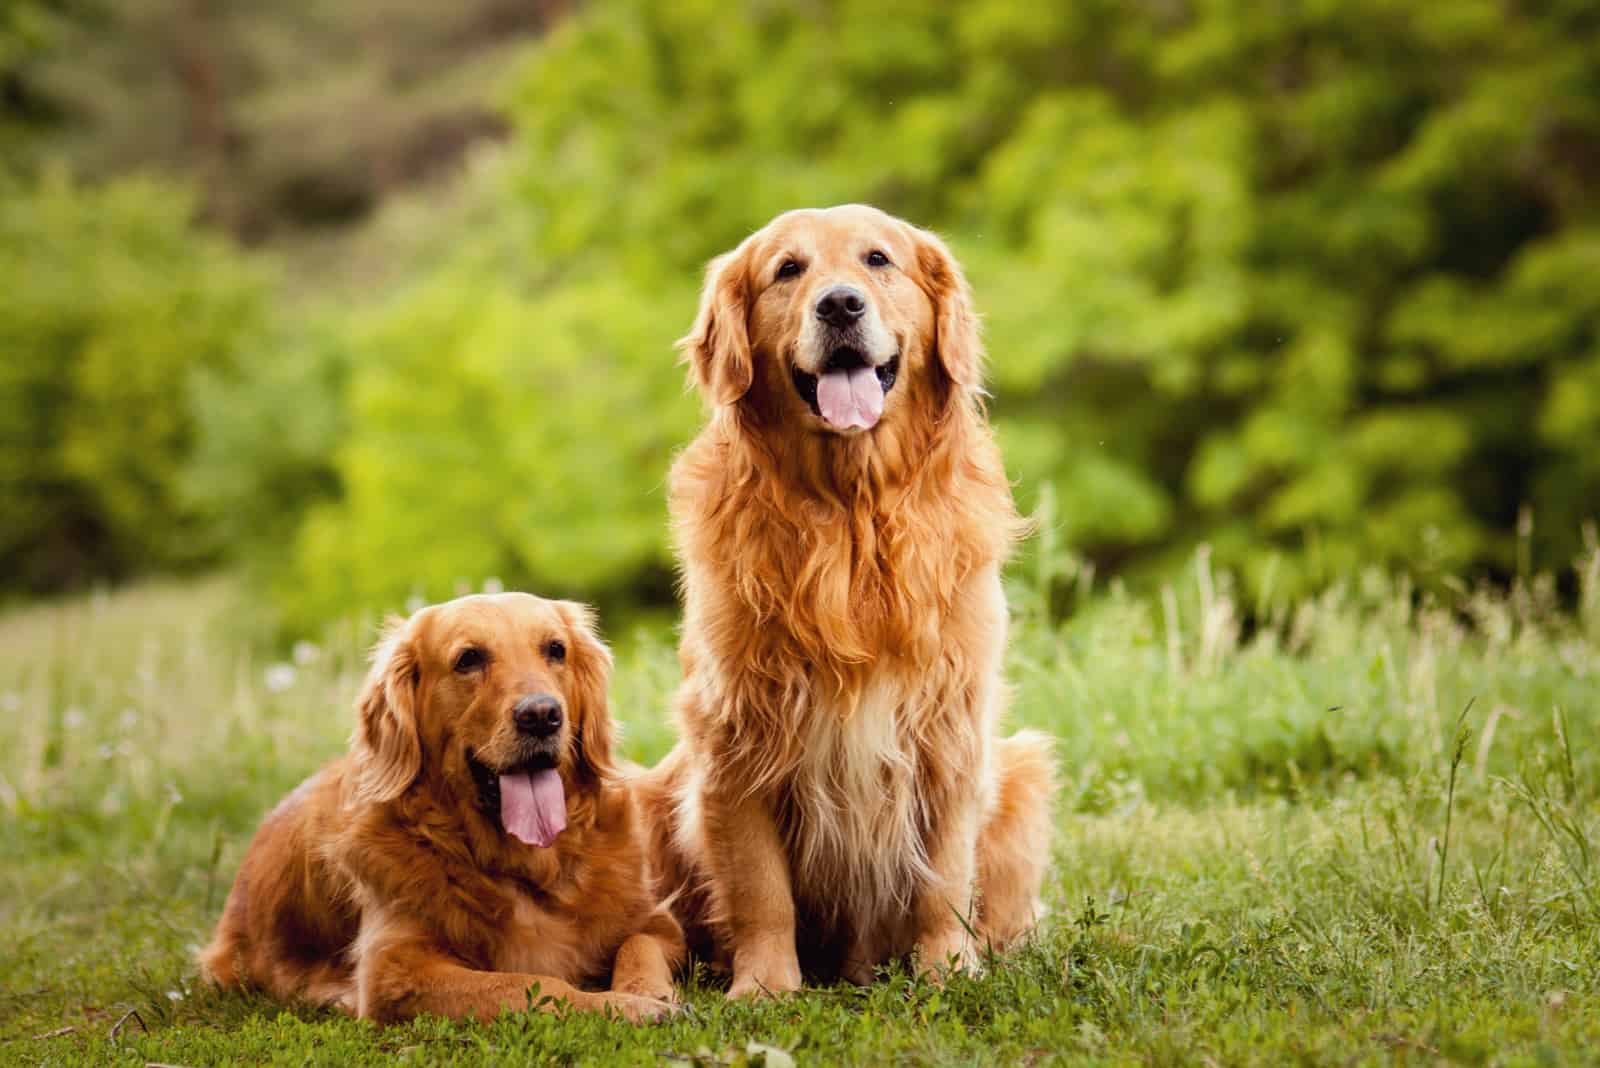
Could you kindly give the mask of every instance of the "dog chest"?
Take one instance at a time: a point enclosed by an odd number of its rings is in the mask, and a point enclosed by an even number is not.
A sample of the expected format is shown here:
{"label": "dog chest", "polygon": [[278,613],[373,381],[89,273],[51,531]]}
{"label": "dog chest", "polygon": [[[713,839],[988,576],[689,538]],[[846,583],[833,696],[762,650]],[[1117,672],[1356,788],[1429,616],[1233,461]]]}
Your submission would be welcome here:
{"label": "dog chest", "polygon": [[816,705],[800,719],[801,757],[780,794],[779,818],[791,855],[791,872],[798,897],[816,901],[825,911],[848,910],[860,918],[906,907],[917,888],[931,877],[923,831],[925,819],[917,787],[921,756],[913,728],[915,694],[899,679],[885,676],[874,679],[851,711]]}
{"label": "dog chest", "polygon": [[549,975],[576,982],[600,970],[596,959],[602,955],[596,945],[595,933],[576,918],[522,893],[518,893],[495,960],[496,970]]}

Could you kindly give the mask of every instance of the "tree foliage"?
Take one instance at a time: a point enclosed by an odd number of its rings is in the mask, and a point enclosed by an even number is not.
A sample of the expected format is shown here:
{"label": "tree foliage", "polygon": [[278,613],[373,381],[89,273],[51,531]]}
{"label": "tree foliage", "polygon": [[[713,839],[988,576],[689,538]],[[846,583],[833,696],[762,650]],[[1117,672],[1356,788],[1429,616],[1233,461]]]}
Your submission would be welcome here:
{"label": "tree foliage", "polygon": [[[1428,7],[1388,0],[1267,5],[1221,0],[1172,3],[750,4],[732,18],[724,5],[697,0],[667,5],[593,4],[533,52],[511,103],[517,129],[502,195],[518,255],[474,268],[456,263],[379,318],[373,359],[358,361],[347,502],[317,519],[303,553],[384,539],[343,594],[391,596],[416,576],[490,572],[540,583],[618,590],[664,558],[658,487],[671,449],[687,432],[667,341],[688,324],[699,264],[784,208],[862,199],[947,232],[968,266],[989,325],[995,415],[1026,506],[1049,484],[1068,541],[1101,564],[1153,569],[1203,539],[1254,583],[1291,591],[1368,561],[1413,570],[1511,567],[1517,509],[1533,508],[1539,562],[1557,566],[1575,555],[1581,520],[1600,508],[1600,225],[1600,16],[1591,4],[1466,0]],[[642,526],[627,536],[594,530],[598,516]]]}
{"label": "tree foliage", "polygon": [[[396,294],[296,321],[254,342],[203,316],[169,315],[174,330],[216,326],[182,350],[209,365],[191,390],[142,389],[171,427],[155,451],[119,439],[35,448],[59,473],[73,456],[79,496],[153,541],[177,545],[176,506],[134,508],[109,501],[171,501],[167,476],[140,477],[141,497],[103,488],[101,471],[184,451],[198,420],[201,446],[182,481],[226,544],[270,545],[282,604],[297,627],[346,610],[450,593],[488,577],[612,602],[666,600],[669,562],[661,487],[671,455],[696,424],[670,344],[689,325],[702,263],[787,207],[865,200],[944,232],[966,264],[988,323],[994,416],[1025,509],[1049,492],[1056,535],[1105,571],[1157,575],[1203,540],[1254,589],[1287,595],[1369,562],[1427,577],[1450,572],[1562,566],[1577,554],[1581,525],[1600,503],[1600,10],[1586,0],[1459,0],[1432,6],[1381,0],[968,3],[635,3],[596,0],[532,45],[505,103],[513,132],[496,165],[482,170],[442,252]],[[127,348],[148,324],[107,329],[102,314],[149,316],[168,299],[235,308],[234,275],[172,251],[173,269],[138,274],[164,296],[138,303],[21,290],[60,322],[29,334],[27,366],[96,367],[76,338]],[[25,207],[9,206],[10,227],[61,247],[34,260],[8,239],[3,279],[105,273],[138,235],[77,224],[52,243]],[[75,398],[92,371],[26,379]],[[55,407],[90,428],[106,408]],[[136,388],[118,362],[105,387]],[[89,204],[83,189],[43,196]],[[1518,513],[1534,518],[1519,550]]]}
{"label": "tree foliage", "polygon": [[313,509],[301,529],[290,568],[280,574],[280,600],[291,628],[305,628],[357,606],[383,608],[466,591],[488,577],[561,594],[637,604],[671,598],[663,561],[665,468],[672,449],[688,438],[695,414],[670,355],[674,308],[693,298],[692,287],[650,305],[624,287],[589,282],[529,290],[509,281],[519,274],[510,262],[497,271],[475,262],[443,271],[352,326],[345,341],[353,378],[349,402],[352,429],[337,455],[344,496]]}
{"label": "tree foliage", "polygon": [[198,369],[228,367],[257,330],[263,313],[264,279],[224,244],[191,228],[191,202],[171,185],[143,179],[124,180],[93,190],[53,176],[35,188],[8,190],[0,200],[0,460],[0,554],[7,588],[40,589],[202,560],[215,550],[205,510],[182,489],[194,435],[189,388]]}

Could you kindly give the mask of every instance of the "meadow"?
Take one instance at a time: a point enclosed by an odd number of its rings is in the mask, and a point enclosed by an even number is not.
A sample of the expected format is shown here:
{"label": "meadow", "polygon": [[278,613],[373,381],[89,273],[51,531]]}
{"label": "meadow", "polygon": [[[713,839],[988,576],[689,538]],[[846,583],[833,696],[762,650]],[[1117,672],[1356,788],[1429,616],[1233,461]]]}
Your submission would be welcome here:
{"label": "meadow", "polygon": [[[1012,720],[1055,735],[1064,772],[1047,919],[1032,943],[938,989],[893,969],[871,988],[819,988],[782,1002],[726,1004],[718,977],[698,969],[684,984],[685,1012],[663,1025],[636,1028],[613,1020],[513,1012],[482,1026],[427,1019],[389,1028],[204,989],[190,961],[217,914],[254,822],[287,788],[344,747],[371,623],[348,623],[317,643],[275,646],[242,586],[229,578],[149,584],[18,607],[0,617],[0,1055],[4,1063],[599,1063],[708,1065],[814,1063],[1580,1064],[1600,1060],[1600,719],[1600,553],[1593,546],[1574,572],[1493,591],[1458,586],[1427,595],[1373,571],[1287,608],[1248,605],[1201,553],[1159,597],[1146,600],[1081,577],[1066,619],[1052,608],[1050,567],[1013,575]],[[668,632],[623,629],[612,695],[630,757],[648,762],[671,744],[666,708],[677,670]]]}
{"label": "meadow", "polygon": [[[1600,532],[1600,5],[1592,0],[1288,3],[779,0],[456,0],[0,0],[0,1063],[615,1063],[1600,1064]],[[684,1014],[658,1027],[520,1013],[480,1027],[428,1021],[387,1029],[203,989],[193,967],[258,818],[345,742],[377,614],[482,582],[595,601],[619,654],[612,694],[630,758],[651,762],[671,746],[673,575],[663,476],[702,418],[671,348],[692,322],[704,264],[784,209],[866,201],[944,235],[962,262],[987,331],[989,409],[1019,504],[1043,531],[1010,573],[1012,724],[1051,732],[1063,769],[1047,918],[1034,942],[939,990],[893,970],[869,989],[823,988],[780,1003],[727,1005],[716,974],[686,976]]]}

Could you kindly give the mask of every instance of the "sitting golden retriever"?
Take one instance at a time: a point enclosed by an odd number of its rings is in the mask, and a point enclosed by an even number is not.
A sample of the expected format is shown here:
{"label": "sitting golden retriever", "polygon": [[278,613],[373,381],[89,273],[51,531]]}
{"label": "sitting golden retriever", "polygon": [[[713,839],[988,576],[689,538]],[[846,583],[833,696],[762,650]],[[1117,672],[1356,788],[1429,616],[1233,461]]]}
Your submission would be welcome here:
{"label": "sitting golden retriever", "polygon": [[714,407],[709,422],[672,468],[670,498],[685,589],[678,747],[639,783],[650,810],[656,867],[695,946],[732,965],[731,996],[796,990],[807,972],[867,982],[881,962],[911,957],[937,978],[949,964],[972,965],[982,944],[1005,946],[1032,926],[1050,850],[1054,765],[1050,741],[1034,733],[999,739],[1007,617],[999,569],[1023,528],[981,403],[982,351],[964,277],[939,239],[870,207],[848,206],[786,213],[710,265],[697,321],[682,344],[694,380]]}
{"label": "sitting golden retriever", "polygon": [[[629,788],[615,780],[606,692],[611,659],[585,606],[514,593],[463,598],[421,610],[383,639],[358,704],[351,751],[304,782],[265,819],[248,850],[213,940],[200,957],[203,974],[220,985],[256,987],[282,999],[337,1006],[362,1017],[390,1021],[422,1014],[485,1018],[526,1007],[535,984],[545,1007],[561,1002],[581,1010],[612,1010],[634,1021],[670,1011],[673,970],[685,956],[681,929],[650,893],[645,830]],[[610,992],[587,992],[577,985],[610,974]]]}

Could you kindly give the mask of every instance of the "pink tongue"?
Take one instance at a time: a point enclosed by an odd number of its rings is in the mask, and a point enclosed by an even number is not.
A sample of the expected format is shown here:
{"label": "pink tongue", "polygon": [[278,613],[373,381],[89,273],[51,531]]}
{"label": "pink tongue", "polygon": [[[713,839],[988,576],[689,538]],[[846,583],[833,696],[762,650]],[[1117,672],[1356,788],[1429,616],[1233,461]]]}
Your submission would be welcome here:
{"label": "pink tongue", "polygon": [[823,418],[830,424],[839,429],[870,428],[876,424],[882,413],[884,394],[874,369],[866,365],[848,371],[838,370],[826,372],[819,376],[817,391],[818,407]]}
{"label": "pink tongue", "polygon": [[558,772],[554,769],[543,769],[538,771],[503,774],[499,779],[501,802],[501,821],[506,830],[517,839],[540,848],[548,848],[566,827],[566,813],[563,786]]}

